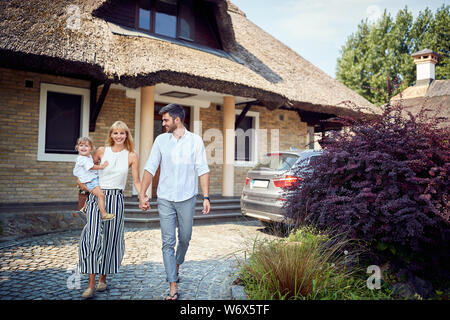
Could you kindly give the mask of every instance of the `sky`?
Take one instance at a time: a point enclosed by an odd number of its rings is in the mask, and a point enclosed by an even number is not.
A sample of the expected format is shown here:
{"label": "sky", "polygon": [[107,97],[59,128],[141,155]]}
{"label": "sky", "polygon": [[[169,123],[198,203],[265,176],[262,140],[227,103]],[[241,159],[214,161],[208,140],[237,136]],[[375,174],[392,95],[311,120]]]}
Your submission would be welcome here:
{"label": "sky", "polygon": [[444,4],[450,4],[450,0],[322,0],[230,0],[245,12],[248,19],[295,51],[300,55],[331,76],[335,77],[337,59],[340,55],[341,48],[351,34],[357,31],[358,24],[366,18],[370,21],[376,21],[383,13],[385,8],[394,18],[399,10],[404,9],[406,5],[414,18],[427,7],[431,9],[433,13]]}

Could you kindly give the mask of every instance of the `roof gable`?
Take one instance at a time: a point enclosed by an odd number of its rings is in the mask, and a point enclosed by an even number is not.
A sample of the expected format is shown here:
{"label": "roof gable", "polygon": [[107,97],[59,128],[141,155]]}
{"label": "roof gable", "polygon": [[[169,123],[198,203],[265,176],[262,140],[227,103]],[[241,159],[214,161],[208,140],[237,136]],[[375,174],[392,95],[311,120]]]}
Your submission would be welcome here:
{"label": "roof gable", "polygon": [[[270,109],[286,105],[310,111],[340,114],[356,112],[353,107],[342,103],[349,100],[358,105],[374,109],[373,104],[328,75],[246,18],[245,14],[226,0],[207,0],[215,5],[214,13],[225,50],[241,62],[165,41],[134,36],[126,36],[113,33],[105,20],[93,15],[100,7],[113,4],[121,0],[80,0],[76,1],[58,0],[0,1],[0,66],[18,68],[78,76],[121,84],[133,88],[163,83],[250,98],[261,101]],[[67,28],[73,14],[66,9],[74,3],[77,8],[82,28]]]}
{"label": "roof gable", "polygon": [[[223,0],[194,0],[190,3],[195,19],[195,37],[194,42],[214,48],[230,51],[236,46],[235,42],[234,33],[228,13],[228,3]],[[136,0],[106,0],[97,9],[92,12],[92,16],[99,18],[108,22],[140,32],[147,32],[157,37],[160,36],[155,31],[139,29],[138,17],[140,13],[138,8],[140,1]],[[153,11],[158,0],[147,0]],[[189,43],[187,40],[178,37],[178,35],[174,38],[178,41]],[[162,39],[167,39],[163,34]],[[154,22],[152,26],[154,29]]]}

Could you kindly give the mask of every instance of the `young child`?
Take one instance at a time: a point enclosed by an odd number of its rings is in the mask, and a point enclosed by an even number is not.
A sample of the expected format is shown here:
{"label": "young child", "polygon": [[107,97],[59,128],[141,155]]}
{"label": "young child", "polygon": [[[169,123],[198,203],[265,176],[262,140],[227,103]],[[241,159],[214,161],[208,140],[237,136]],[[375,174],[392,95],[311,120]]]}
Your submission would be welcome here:
{"label": "young child", "polygon": [[[75,149],[78,151],[79,155],[76,160],[75,166],[72,173],[79,179],[81,183],[84,183],[91,193],[92,193],[98,198],[98,206],[103,220],[111,220],[115,218],[116,215],[106,212],[105,203],[105,196],[99,185],[98,170],[103,170],[108,164],[107,160],[103,165],[95,165],[92,158],[91,153],[94,147],[90,138],[86,137],[82,137],[78,139]],[[85,206],[80,211],[84,212]]]}

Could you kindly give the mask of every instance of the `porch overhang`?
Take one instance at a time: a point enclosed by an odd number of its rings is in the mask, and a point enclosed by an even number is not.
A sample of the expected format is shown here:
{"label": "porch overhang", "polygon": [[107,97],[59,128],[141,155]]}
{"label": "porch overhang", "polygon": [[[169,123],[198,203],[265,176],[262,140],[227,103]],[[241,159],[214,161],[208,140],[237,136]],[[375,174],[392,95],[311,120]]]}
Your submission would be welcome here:
{"label": "porch overhang", "polygon": [[343,106],[322,105],[290,100],[277,93],[264,90],[260,88],[247,86],[227,81],[212,79],[191,74],[171,71],[167,70],[155,72],[150,74],[138,74],[130,76],[105,75],[104,68],[99,62],[95,63],[67,60],[57,57],[46,56],[0,49],[0,67],[68,77],[98,82],[116,84],[133,89],[149,86],[159,86],[164,85],[176,88],[181,88],[185,91],[196,93],[198,100],[208,101],[218,104],[222,104],[222,96],[231,95],[236,98],[235,103],[239,104],[257,100],[258,104],[272,110],[288,105],[294,108],[318,114],[324,114],[328,118],[327,114],[358,116],[361,112]]}

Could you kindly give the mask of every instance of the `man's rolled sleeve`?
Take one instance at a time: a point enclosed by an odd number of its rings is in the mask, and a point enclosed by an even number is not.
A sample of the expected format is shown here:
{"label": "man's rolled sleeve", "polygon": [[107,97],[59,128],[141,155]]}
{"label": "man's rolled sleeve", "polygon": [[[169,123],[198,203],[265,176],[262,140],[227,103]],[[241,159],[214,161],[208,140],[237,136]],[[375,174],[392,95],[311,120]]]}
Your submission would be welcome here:
{"label": "man's rolled sleeve", "polygon": [[204,174],[210,172],[207,162],[205,147],[204,146],[203,141],[200,137],[200,139],[195,142],[197,142],[195,160],[195,168],[197,172],[198,176],[202,176]]}
{"label": "man's rolled sleeve", "polygon": [[158,139],[155,139],[150,155],[148,159],[144,168],[144,170],[148,171],[152,176],[155,176],[156,170],[157,170],[161,160],[161,154],[159,146]]}

